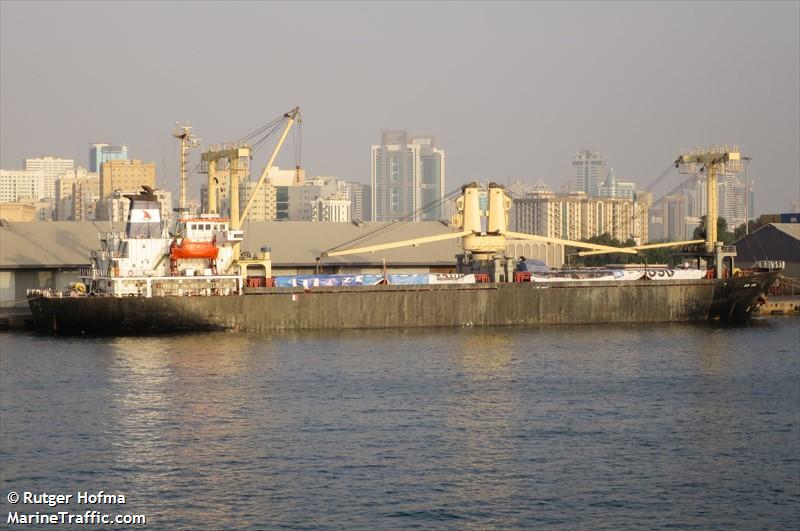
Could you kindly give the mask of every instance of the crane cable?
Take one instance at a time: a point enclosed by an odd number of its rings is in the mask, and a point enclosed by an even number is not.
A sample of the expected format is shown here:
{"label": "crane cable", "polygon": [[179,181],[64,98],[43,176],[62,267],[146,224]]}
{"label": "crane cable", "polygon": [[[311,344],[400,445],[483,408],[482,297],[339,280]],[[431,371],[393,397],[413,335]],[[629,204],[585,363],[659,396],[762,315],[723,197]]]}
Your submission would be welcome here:
{"label": "crane cable", "polygon": [[377,228],[369,232],[346,242],[339,244],[324,251],[324,253],[332,252],[348,246],[353,245],[368,238],[387,232],[395,228],[399,227],[399,224],[414,219],[414,217],[425,213],[438,207],[461,193],[461,187],[460,187],[433,201],[411,213],[397,220],[392,221]]}
{"label": "crane cable", "polygon": [[267,123],[239,139],[239,142],[247,142],[269,129],[282,122],[286,117],[285,115],[281,115],[281,116]]}
{"label": "crane cable", "polygon": [[[699,171],[680,183],[679,185],[660,197],[652,203],[654,205],[661,201],[666,197],[673,194],[681,189],[688,184],[692,182],[696,179],[705,171],[705,167],[703,165]],[[677,165],[677,161],[671,163],[644,191],[649,193],[661,181],[665,178],[670,171]],[[512,196],[519,199],[524,198],[524,195],[519,194],[511,190],[507,190]],[[582,220],[581,225],[582,232],[586,232],[587,226],[586,221]],[[636,213],[624,223],[628,224],[636,218]]]}

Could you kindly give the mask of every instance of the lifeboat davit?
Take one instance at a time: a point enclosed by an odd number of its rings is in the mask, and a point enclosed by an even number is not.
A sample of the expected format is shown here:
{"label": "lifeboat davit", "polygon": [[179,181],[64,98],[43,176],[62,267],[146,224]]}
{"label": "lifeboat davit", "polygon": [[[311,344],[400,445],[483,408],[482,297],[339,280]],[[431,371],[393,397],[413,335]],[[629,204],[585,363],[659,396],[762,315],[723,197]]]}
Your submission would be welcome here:
{"label": "lifeboat davit", "polygon": [[218,255],[219,250],[213,241],[209,242],[200,242],[192,241],[185,237],[179,244],[173,243],[170,249],[170,259],[216,259]]}

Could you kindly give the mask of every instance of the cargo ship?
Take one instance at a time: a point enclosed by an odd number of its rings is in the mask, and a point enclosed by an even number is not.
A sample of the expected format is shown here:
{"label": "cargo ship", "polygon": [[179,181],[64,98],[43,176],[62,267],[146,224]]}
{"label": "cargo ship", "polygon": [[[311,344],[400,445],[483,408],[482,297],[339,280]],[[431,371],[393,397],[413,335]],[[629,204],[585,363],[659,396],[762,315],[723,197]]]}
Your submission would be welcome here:
{"label": "cargo ship", "polygon": [[[269,249],[249,256],[239,252],[244,233],[240,229],[299,111],[297,107],[279,118],[285,125],[276,146],[239,214],[239,161],[252,155],[250,145],[241,142],[213,147],[202,153],[208,176],[208,212],[195,216],[185,216],[186,151],[193,143],[189,127],[183,126],[173,134],[181,142],[180,219],[171,231],[161,219],[159,204],[151,188],[128,196],[130,207],[125,231],[100,235],[100,248],[90,254],[91,265],[79,273],[80,280],[63,290],[28,290],[28,303],[37,329],[54,334],[128,334],[204,330],[236,330],[262,332],[282,330],[553,325],[562,324],[705,321],[734,321],[747,319],[781,271],[778,263],[742,272],[734,267],[735,250],[718,243],[712,222],[705,240],[652,244],[620,248],[508,231],[510,197],[502,185],[471,183],[462,187],[452,233],[357,248],[333,248],[319,257],[320,263],[327,258],[460,238],[463,253],[456,256],[453,274],[318,275],[273,277]],[[704,245],[703,251],[675,254],[671,264],[661,267],[560,270],[537,269],[506,255],[507,237],[576,247],[586,254],[617,252],[634,254],[652,247]],[[703,164],[707,171],[709,219],[716,219],[716,171],[731,171],[739,159],[738,149],[714,148],[684,154],[676,163]],[[219,216],[217,163],[226,164],[230,217]],[[261,129],[278,130],[276,121]]]}
{"label": "cargo ship", "polygon": [[[460,224],[455,232],[423,239],[331,252],[329,256],[369,251],[447,238],[461,238],[464,253],[455,257],[455,274],[373,274],[272,276],[269,251],[238,257],[237,247],[244,237],[241,230],[230,229],[230,220],[211,214],[182,218],[171,235],[159,217],[159,206],[150,190],[129,197],[131,206],[125,232],[103,234],[100,249],[91,254],[91,266],[80,273],[81,281],[64,290],[29,290],[28,301],[37,329],[54,334],[129,334],[205,330],[236,330],[258,332],[289,330],[435,327],[525,326],[602,323],[729,321],[747,320],[779,273],[779,264],[742,272],[734,267],[732,252],[718,244],[713,253],[682,253],[667,267],[552,270],[504,256],[506,237],[542,238],[506,231],[508,197],[500,185],[489,186],[489,220],[484,231],[477,200],[482,187],[475,183],[465,186],[458,202]],[[571,241],[593,253],[619,249]]]}

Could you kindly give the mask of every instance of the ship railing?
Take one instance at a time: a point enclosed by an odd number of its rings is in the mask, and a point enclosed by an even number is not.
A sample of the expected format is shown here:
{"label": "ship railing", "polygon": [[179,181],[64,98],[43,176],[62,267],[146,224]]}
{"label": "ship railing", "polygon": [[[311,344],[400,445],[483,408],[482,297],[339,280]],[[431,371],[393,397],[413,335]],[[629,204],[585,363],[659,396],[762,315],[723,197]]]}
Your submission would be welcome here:
{"label": "ship railing", "polygon": [[127,238],[127,233],[123,231],[110,231],[103,233],[99,234],[100,239],[110,240],[115,239],[122,239]]}
{"label": "ship railing", "polygon": [[772,270],[780,270],[785,269],[785,261],[779,260],[758,260],[753,265],[753,269]]}
{"label": "ship railing", "polygon": [[174,277],[169,278],[153,279],[152,292],[154,296],[209,296],[237,294],[241,292],[241,277],[235,276],[219,278],[219,277],[214,278],[200,277],[181,277],[177,283]]}
{"label": "ship railing", "polygon": [[38,288],[34,289],[29,289],[25,291],[28,298],[38,297],[47,298],[60,298],[76,296],[84,294],[75,290],[67,289],[62,290],[51,288]]}

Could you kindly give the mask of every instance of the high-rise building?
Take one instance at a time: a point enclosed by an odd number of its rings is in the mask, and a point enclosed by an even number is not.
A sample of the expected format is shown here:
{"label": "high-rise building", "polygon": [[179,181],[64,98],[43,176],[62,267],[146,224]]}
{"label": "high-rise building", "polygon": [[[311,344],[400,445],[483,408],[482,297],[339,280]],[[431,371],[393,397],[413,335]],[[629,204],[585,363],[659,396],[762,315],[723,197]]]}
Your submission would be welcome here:
{"label": "high-rise building", "polygon": [[[78,176],[73,184],[72,195],[72,220],[77,221],[92,221],[96,219],[96,212],[97,202],[100,196],[99,193],[100,180],[98,175],[94,173],[88,173],[84,176]],[[161,218],[166,220],[167,218]]]}
{"label": "high-rise building", "polygon": [[[289,204],[289,219],[295,221],[340,221],[345,212],[348,217],[347,221],[351,220],[351,201],[347,197],[348,183],[335,177],[328,176],[326,177],[315,177],[308,180],[302,185],[289,188],[288,200]],[[318,208],[340,209],[334,213],[326,213]],[[322,200],[326,201],[330,199],[338,201],[334,203],[324,202],[320,205],[317,201]],[[340,210],[345,201],[347,206],[346,211]]]}
{"label": "high-rise building", "polygon": [[[442,212],[438,203],[444,196],[445,168],[445,156],[444,151],[435,147],[434,140],[429,137],[416,137],[409,140],[406,131],[382,131],[382,143],[371,147],[371,185],[372,221],[389,221],[402,219],[425,220],[439,219]],[[425,208],[425,212],[417,213],[421,208]]]}
{"label": "high-rise building", "polygon": [[698,178],[694,187],[694,193],[690,193],[688,194],[691,200],[691,207],[689,215],[693,217],[701,217],[707,215],[707,183],[705,178]]}
{"label": "high-rise building", "polygon": [[607,234],[621,241],[632,238],[639,243],[648,241],[648,229],[647,206],[632,199],[589,197],[580,192],[558,195],[549,190],[541,189],[529,193],[523,198],[514,199],[511,222],[516,231],[554,238],[579,240]]}
{"label": "high-rise building", "polygon": [[74,160],[70,159],[65,159],[49,156],[42,156],[44,157],[30,158],[25,158],[25,170],[32,171],[40,171],[55,176],[72,171],[75,167]]}
{"label": "high-rise building", "polygon": [[25,199],[37,199],[45,197],[50,197],[55,198],[55,180],[49,180],[42,171],[28,170],[0,170],[0,202],[6,203],[16,202]]}
{"label": "high-rise building", "polygon": [[607,176],[606,161],[602,154],[585,149],[580,151],[573,160],[572,165],[573,166],[574,178],[573,190],[579,192],[583,192],[589,197],[594,197],[599,195],[601,182]]}
{"label": "high-rise building", "polygon": [[[736,174],[718,176],[717,193],[717,208],[718,216],[725,219],[730,230],[744,223],[746,219],[753,217],[753,204],[754,200],[753,181],[743,182]],[[707,180],[703,177],[699,177],[693,185],[689,185],[681,193],[687,201],[687,216],[700,218],[707,214]]]}
{"label": "high-rise building", "polygon": [[[276,220],[305,221],[350,221],[351,217],[350,211],[351,201],[348,196],[349,184],[334,177],[314,177],[307,180],[303,171],[275,169],[256,195],[248,213],[248,221],[272,221]],[[255,187],[256,182],[242,182],[240,186],[240,212],[242,212],[249,197]],[[202,191],[204,203],[206,200],[207,194],[204,187]]]}
{"label": "high-rise building", "polygon": [[108,160],[101,165],[100,180],[100,198],[105,199],[111,196],[114,192],[119,191],[125,193],[138,193],[143,185],[155,188],[156,172],[154,163],[143,163],[139,160]]}
{"label": "high-rise building", "polygon": [[545,185],[538,189],[525,193],[523,197],[513,196],[510,217],[512,228],[516,231],[530,234],[548,236],[556,233],[560,234],[555,227],[555,212],[557,205],[554,192]]}
{"label": "high-rise building", "polygon": [[424,209],[417,218],[422,221],[436,221],[442,219],[442,209],[441,200],[445,194],[444,184],[445,166],[445,155],[444,151],[435,147],[435,140],[431,137],[412,137],[411,144],[418,147],[418,184],[416,192],[418,194],[417,209]]}
{"label": "high-rise building", "polygon": [[90,144],[89,159],[89,171],[95,173],[99,173],[103,163],[112,160],[124,160],[128,158],[127,150],[127,146],[123,145],[117,146],[113,146],[106,143],[94,143]]}
{"label": "high-rise building", "polygon": [[618,180],[612,167],[608,173],[604,181],[601,185],[599,191],[599,196],[604,197],[630,199],[632,200],[636,198],[636,186],[634,181]]}
{"label": "high-rise building", "polygon": [[[283,170],[274,165],[268,173],[265,181],[254,198],[247,217],[248,221],[265,221],[290,220],[290,191],[296,188],[302,188],[306,182],[304,169]],[[241,215],[251,194],[255,188],[257,181],[240,182],[239,189],[239,211]],[[220,190],[218,194],[220,199],[220,214],[229,215],[229,205],[228,194]]]}
{"label": "high-rise building", "polygon": [[372,213],[371,208],[371,185],[355,182],[347,182],[347,196],[351,201],[351,215],[354,220],[370,221]]}
{"label": "high-rise building", "polygon": [[65,174],[58,177],[55,182],[55,199],[54,219],[58,221],[72,220],[73,192],[73,187],[77,177],[73,174]]}
{"label": "high-rise building", "polygon": [[24,162],[25,166],[25,170],[38,172],[42,174],[41,189],[39,193],[38,199],[48,198],[55,199],[55,181],[59,175],[65,174],[73,171],[75,167],[73,159],[65,159],[49,156],[44,156],[35,158],[26,158]]}
{"label": "high-rise building", "polygon": [[[248,212],[247,221],[276,221],[277,209],[276,193],[277,188],[271,184],[265,182],[254,197],[253,202]],[[239,200],[240,206],[239,210],[240,216],[244,208],[257,183],[253,181],[239,183]],[[225,202],[221,204],[221,215],[226,216],[230,215],[228,198],[226,193],[225,198],[220,197],[220,200]],[[207,205],[207,195],[203,194],[203,204]],[[203,192],[207,191],[204,187]],[[204,205],[204,210],[207,210]]]}
{"label": "high-rise building", "polygon": [[[64,159],[49,156],[44,157],[24,159],[25,170],[0,170],[0,202],[9,203],[24,200],[47,200],[55,207],[56,194],[56,180],[59,175],[72,172],[74,168],[74,161],[70,159]],[[52,219],[52,215],[47,214],[48,219]]]}
{"label": "high-rise building", "polygon": [[662,203],[660,202],[649,208],[648,215],[648,229],[649,241],[654,242],[659,242],[664,240],[664,231],[663,216]]}
{"label": "high-rise building", "polygon": [[[87,172],[87,169],[79,166],[72,171],[60,175],[55,182],[55,210],[54,219],[61,221],[74,220],[87,220],[86,215],[88,211],[94,212],[94,203],[98,199],[99,177],[96,173]],[[76,205],[75,196],[76,186],[80,196],[78,203],[78,216],[76,216]],[[91,201],[92,206],[85,206],[82,201]]]}
{"label": "high-rise building", "polygon": [[[748,203],[752,203],[753,195],[752,188],[752,181],[746,184],[735,175],[728,175],[719,180],[718,187],[718,212],[720,217],[724,217],[727,221],[728,229],[732,231],[737,227],[745,223],[746,219],[751,216],[748,214],[752,211],[752,207],[749,208]],[[747,185],[751,186],[749,190]]]}
{"label": "high-rise building", "polygon": [[670,241],[678,241],[686,239],[687,218],[695,218],[692,216],[688,216],[688,198],[686,193],[678,193],[663,198],[661,202],[661,207],[663,223],[663,239]]}
{"label": "high-rise building", "polygon": [[311,206],[311,221],[326,222],[347,222],[352,219],[351,210],[351,200],[347,198],[342,192],[337,192],[327,198],[319,197],[312,201]]}

